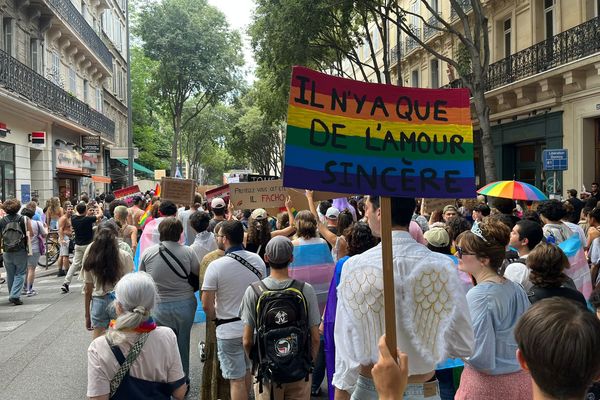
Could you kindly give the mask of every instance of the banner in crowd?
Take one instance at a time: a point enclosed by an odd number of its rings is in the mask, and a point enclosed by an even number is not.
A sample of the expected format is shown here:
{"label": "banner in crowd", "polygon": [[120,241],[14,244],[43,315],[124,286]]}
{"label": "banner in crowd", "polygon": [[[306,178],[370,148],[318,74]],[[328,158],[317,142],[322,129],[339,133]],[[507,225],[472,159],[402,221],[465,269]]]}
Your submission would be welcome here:
{"label": "banner in crowd", "polygon": [[279,208],[285,207],[286,193],[285,189],[282,184],[282,180],[266,180],[262,181],[237,183],[229,183],[230,195],[230,200],[236,209]]}
{"label": "banner in crowd", "polygon": [[375,195],[445,198],[475,197],[475,186],[473,152],[473,132],[471,120],[469,93],[468,89],[418,89],[360,82],[327,75],[302,67],[294,67],[289,100],[283,183],[287,187],[346,193],[363,193]]}
{"label": "banner in crowd", "polygon": [[118,189],[113,191],[113,193],[116,199],[122,199],[131,196],[137,195],[141,195],[141,191],[138,185],[131,185],[133,186],[126,187],[122,189]]}
{"label": "banner in crowd", "polygon": [[168,200],[173,201],[175,204],[189,206],[193,205],[196,186],[194,180],[188,179],[182,179],[163,177],[162,176],[160,185],[161,189],[160,198],[161,196],[161,201]]}

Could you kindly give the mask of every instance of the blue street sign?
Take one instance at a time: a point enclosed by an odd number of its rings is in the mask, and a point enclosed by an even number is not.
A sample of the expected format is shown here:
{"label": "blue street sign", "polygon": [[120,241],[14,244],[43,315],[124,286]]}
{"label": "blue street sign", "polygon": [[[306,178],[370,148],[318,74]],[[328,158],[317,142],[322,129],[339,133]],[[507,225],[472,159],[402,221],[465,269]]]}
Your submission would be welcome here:
{"label": "blue street sign", "polygon": [[555,149],[551,150],[543,150],[543,169],[547,171],[563,171],[568,169],[568,153],[567,149]]}

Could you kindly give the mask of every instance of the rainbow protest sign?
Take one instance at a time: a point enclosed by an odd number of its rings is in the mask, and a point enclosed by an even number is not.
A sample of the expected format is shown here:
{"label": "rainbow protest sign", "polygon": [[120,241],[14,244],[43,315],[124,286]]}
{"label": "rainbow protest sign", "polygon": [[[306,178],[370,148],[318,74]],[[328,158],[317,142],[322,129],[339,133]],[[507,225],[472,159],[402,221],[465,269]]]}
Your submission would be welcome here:
{"label": "rainbow protest sign", "polygon": [[402,196],[440,198],[474,197],[475,193],[473,150],[473,134],[470,111],[469,91],[465,89],[418,89],[360,82],[326,75],[303,67],[294,67],[289,101],[283,182],[285,187],[347,193],[359,193],[389,196]]}

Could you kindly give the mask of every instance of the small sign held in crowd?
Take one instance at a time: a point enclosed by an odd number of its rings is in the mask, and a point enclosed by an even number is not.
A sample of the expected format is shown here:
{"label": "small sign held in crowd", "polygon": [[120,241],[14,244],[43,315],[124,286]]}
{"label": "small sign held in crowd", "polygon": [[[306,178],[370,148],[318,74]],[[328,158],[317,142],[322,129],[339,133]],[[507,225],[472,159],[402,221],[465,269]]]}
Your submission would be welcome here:
{"label": "small sign held in crowd", "polygon": [[285,207],[286,191],[281,180],[265,180],[253,182],[237,183],[230,183],[229,186],[231,195],[230,199],[236,209],[276,208],[280,208]]}
{"label": "small sign held in crowd", "polygon": [[194,180],[190,179],[183,179],[163,177],[160,184],[161,190],[161,201],[169,200],[175,203],[175,204],[189,206],[193,205],[196,185]]}

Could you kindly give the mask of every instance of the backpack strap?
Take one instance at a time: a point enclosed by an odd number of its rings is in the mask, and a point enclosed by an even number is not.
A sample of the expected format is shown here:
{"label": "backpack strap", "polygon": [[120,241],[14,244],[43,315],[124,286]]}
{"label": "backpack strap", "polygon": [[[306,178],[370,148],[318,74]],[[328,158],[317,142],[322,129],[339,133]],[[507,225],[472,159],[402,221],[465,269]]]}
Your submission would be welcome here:
{"label": "backpack strap", "polygon": [[[175,257],[173,253],[169,250],[161,243],[159,246],[159,253],[160,255],[167,265],[179,278],[187,280],[189,275],[188,275],[186,270],[180,261]],[[164,253],[165,251],[170,257],[174,259],[183,272],[183,275],[178,272],[167,258]]]}
{"label": "backpack strap", "polygon": [[261,280],[263,279],[261,272],[259,271],[246,260],[242,257],[234,253],[228,253],[225,255],[234,259],[240,263],[253,273]]}
{"label": "backpack strap", "polygon": [[[143,346],[149,335],[149,331],[141,334],[137,340],[133,345],[124,361],[121,363],[118,356],[117,359],[119,360],[120,366],[115,375],[110,382],[110,397],[112,397],[117,391],[123,379],[129,372],[130,367],[137,358],[140,353]],[[113,349],[113,345],[107,340],[108,344],[112,347],[111,348],[116,357],[115,349]],[[118,352],[121,352],[121,356],[124,356],[119,348]]]}

